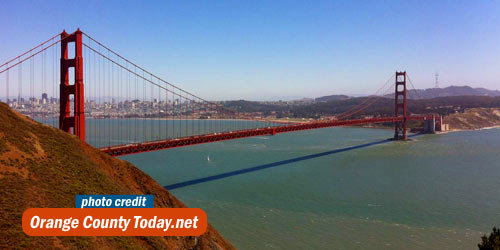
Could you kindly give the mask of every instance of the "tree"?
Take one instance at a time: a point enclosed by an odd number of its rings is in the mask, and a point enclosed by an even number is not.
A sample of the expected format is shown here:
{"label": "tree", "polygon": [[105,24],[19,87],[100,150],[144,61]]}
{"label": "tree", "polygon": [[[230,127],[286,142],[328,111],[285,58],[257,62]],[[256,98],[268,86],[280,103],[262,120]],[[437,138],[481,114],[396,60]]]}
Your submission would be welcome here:
{"label": "tree", "polygon": [[479,245],[478,243],[479,250],[500,250],[500,229],[498,229],[495,227],[493,227],[493,232],[488,236],[485,235],[481,237],[482,241]]}

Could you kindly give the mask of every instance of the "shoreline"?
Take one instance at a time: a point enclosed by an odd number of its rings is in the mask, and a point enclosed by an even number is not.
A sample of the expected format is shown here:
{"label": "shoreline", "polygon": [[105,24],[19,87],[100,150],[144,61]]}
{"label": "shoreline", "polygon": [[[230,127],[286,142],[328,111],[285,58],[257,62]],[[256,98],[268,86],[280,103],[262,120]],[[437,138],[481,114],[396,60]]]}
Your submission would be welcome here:
{"label": "shoreline", "polygon": [[[243,122],[247,121],[268,123],[272,123],[286,125],[298,124],[303,123],[307,123],[307,122],[284,120],[257,120],[235,119],[204,119],[194,118],[190,119],[180,118],[142,118],[138,117],[128,118],[114,117],[108,118],[104,118],[86,117],[87,119],[98,120],[110,119],[115,120],[119,119],[128,120],[135,120],[133,119],[142,120],[152,120],[159,121],[157,120],[170,121],[191,121],[189,120],[196,121],[236,121]],[[450,129],[446,131],[438,132],[436,134],[442,134],[454,132],[469,131],[474,131],[494,129],[500,129],[500,125],[495,125],[493,126],[489,126],[477,128],[463,129]],[[351,125],[347,126],[343,126],[341,127],[356,128],[381,129],[393,129],[393,127],[384,126],[380,126],[374,125],[375,126],[365,125]]]}
{"label": "shoreline", "polygon": [[442,134],[454,132],[472,131],[488,130],[493,129],[500,129],[500,125],[494,125],[496,126],[491,126],[478,128],[468,129],[451,129],[447,131],[441,132],[440,133]]}

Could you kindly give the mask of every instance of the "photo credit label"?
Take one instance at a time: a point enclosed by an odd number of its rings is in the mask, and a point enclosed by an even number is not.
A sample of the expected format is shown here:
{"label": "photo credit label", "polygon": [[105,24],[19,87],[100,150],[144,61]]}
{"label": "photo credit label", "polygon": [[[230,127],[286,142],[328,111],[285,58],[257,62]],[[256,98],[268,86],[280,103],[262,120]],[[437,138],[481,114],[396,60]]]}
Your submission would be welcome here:
{"label": "photo credit label", "polygon": [[154,208],[154,195],[75,195],[75,207],[78,208]]}

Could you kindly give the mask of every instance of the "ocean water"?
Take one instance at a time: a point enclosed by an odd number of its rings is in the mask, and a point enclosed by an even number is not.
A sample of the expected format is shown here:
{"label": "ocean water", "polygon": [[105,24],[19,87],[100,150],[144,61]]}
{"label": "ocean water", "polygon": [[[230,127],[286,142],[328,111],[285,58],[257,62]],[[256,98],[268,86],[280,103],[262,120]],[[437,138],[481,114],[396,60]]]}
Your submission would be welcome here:
{"label": "ocean water", "polygon": [[[246,120],[214,120],[202,119],[198,120],[188,119],[142,119],[138,118],[122,119],[95,119],[86,117],[86,141],[95,147],[105,147],[124,144],[182,137],[232,131],[240,129],[248,129],[277,126],[282,125],[274,123]],[[58,118],[34,118],[40,122],[54,127],[58,127]]]}
{"label": "ocean water", "polygon": [[[249,138],[132,155],[121,157],[139,167],[190,207],[198,207],[206,211],[209,220],[220,233],[240,249],[476,249],[481,235],[490,232],[493,226],[500,226],[500,129],[457,132],[435,135],[417,135],[407,142],[386,141],[394,134],[392,130],[357,128],[327,128],[270,136]],[[89,121],[87,131],[96,134]],[[107,142],[90,141],[95,144]]]}
{"label": "ocean water", "polygon": [[168,186],[192,180],[199,180],[169,191],[191,207],[199,207],[205,210],[211,223],[239,249],[475,249],[481,235],[500,225],[500,129],[416,136],[409,142],[386,141],[392,134],[392,130],[355,128],[328,128],[266,137],[257,137],[133,155],[122,157],[145,171],[161,184]]}

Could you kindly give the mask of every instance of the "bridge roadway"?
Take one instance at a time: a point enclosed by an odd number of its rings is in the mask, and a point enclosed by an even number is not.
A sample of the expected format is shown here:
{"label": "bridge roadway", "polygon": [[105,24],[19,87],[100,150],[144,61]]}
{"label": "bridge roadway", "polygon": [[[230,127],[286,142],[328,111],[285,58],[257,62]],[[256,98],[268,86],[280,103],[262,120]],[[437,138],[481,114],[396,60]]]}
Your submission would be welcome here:
{"label": "bridge roadway", "polygon": [[[145,152],[154,151],[186,146],[228,140],[257,136],[271,135],[275,135],[279,133],[284,133],[304,130],[355,125],[379,123],[393,123],[403,121],[404,117],[385,117],[383,118],[355,119],[356,120],[342,120],[315,122],[292,124],[282,126],[251,129],[201,135],[161,140],[130,144],[99,148],[102,151],[114,157]],[[426,120],[433,119],[433,116],[408,116],[408,120]]]}

